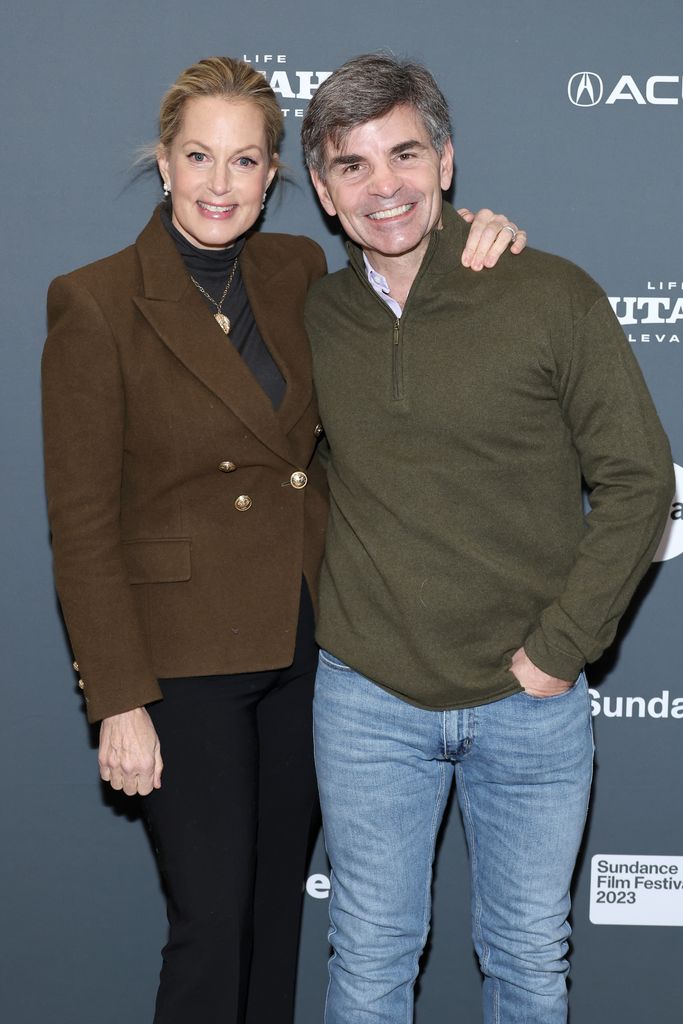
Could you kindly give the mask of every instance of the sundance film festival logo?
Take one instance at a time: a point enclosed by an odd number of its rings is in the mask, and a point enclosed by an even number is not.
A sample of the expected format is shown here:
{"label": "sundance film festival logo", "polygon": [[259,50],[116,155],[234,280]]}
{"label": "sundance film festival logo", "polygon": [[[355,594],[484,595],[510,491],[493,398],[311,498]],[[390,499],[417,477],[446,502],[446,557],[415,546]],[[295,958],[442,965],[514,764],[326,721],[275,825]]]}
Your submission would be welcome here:
{"label": "sundance film festival logo", "polygon": [[[620,101],[629,101],[641,106],[652,105],[663,106],[679,105],[683,103],[683,75],[654,75],[644,79],[636,79],[633,75],[624,74],[613,84],[608,82],[609,91],[604,100],[604,105],[613,105]],[[594,107],[601,103],[606,92],[605,82],[601,75],[592,71],[581,71],[573,74],[569,79],[567,88],[569,100],[575,107]]]}
{"label": "sundance film festival logo", "polygon": [[287,55],[274,53],[242,54],[242,59],[247,63],[252,64],[266,79],[276,95],[280,98],[283,117],[303,118],[307,101],[311,99],[315,90],[331,75],[333,71],[320,71],[292,70],[287,67]]}
{"label": "sundance film festival logo", "polygon": [[671,719],[680,721],[683,717],[683,697],[672,695],[670,690],[664,689],[658,694],[647,698],[641,695],[632,696],[618,695],[602,695],[597,689],[589,688],[592,716],[613,719],[643,719],[647,718],[658,721],[662,721]]}
{"label": "sundance film festival logo", "polygon": [[591,861],[590,921],[597,925],[648,926],[683,926],[683,857],[645,854],[595,854]]}
{"label": "sundance film festival logo", "polygon": [[683,328],[683,281],[666,281],[648,280],[645,287],[646,295],[637,296],[609,297],[609,301],[620,323],[626,330],[628,339],[631,344],[647,344],[665,346],[680,345]]}

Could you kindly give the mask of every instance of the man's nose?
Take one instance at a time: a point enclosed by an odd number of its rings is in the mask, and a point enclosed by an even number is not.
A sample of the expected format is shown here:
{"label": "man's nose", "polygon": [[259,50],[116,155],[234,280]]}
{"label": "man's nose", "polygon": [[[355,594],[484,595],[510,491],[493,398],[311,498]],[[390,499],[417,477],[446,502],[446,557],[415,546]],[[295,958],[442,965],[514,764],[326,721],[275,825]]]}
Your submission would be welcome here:
{"label": "man's nose", "polygon": [[388,198],[393,197],[400,189],[403,183],[401,178],[391,166],[387,166],[380,168],[376,168],[368,184],[368,189],[372,194]]}

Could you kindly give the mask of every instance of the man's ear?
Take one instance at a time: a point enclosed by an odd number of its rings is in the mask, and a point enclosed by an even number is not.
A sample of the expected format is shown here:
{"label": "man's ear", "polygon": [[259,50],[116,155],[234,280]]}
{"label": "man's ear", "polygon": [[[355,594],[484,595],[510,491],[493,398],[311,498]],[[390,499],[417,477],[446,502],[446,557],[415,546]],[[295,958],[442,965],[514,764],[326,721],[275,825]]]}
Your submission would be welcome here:
{"label": "man's ear", "polygon": [[310,175],[312,182],[321,204],[326,213],[331,216],[335,216],[337,212],[331,196],[325,183],[316,171],[311,168]]}
{"label": "man's ear", "polygon": [[453,141],[449,138],[444,145],[440,160],[440,177],[441,189],[445,191],[450,187],[453,179],[454,157]]}

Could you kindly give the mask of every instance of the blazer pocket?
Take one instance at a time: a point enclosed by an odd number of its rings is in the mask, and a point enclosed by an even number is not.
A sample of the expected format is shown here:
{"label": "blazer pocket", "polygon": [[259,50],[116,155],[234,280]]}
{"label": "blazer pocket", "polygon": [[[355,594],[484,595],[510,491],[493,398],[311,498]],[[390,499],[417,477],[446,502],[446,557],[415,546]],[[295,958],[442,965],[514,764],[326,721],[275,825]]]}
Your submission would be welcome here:
{"label": "blazer pocket", "polygon": [[169,539],[123,541],[123,549],[129,584],[155,583],[168,583],[188,581],[191,577],[191,542],[189,538],[179,538]]}

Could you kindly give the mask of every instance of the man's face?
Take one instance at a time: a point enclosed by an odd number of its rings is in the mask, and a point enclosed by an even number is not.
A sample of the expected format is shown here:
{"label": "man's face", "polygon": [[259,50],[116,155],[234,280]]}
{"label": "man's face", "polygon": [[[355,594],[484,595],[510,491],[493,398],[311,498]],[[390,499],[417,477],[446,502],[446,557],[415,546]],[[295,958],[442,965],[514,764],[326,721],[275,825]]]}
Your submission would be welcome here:
{"label": "man's face", "polygon": [[430,233],[440,222],[442,207],[442,190],[450,186],[453,170],[453,144],[448,140],[441,155],[436,152],[419,115],[411,105],[395,106],[387,115],[358,126],[349,133],[338,152],[328,143],[326,157],[326,173],[324,182],[313,170],[311,176],[322,205],[328,214],[338,216],[347,235],[365,250],[371,262],[373,253],[395,258],[412,252],[421,259]]}

